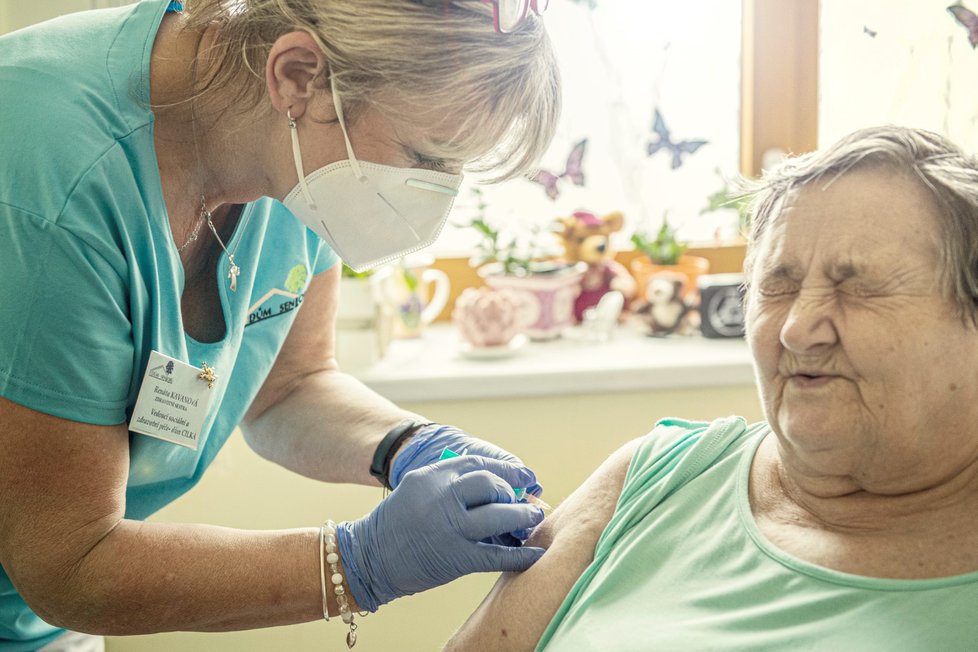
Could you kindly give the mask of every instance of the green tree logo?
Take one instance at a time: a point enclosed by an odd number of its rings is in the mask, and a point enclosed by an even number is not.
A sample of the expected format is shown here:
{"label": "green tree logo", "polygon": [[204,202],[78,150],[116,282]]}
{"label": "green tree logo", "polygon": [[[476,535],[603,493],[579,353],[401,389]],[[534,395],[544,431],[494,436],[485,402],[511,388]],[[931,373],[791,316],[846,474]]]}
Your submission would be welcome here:
{"label": "green tree logo", "polygon": [[300,264],[291,269],[285,282],[285,289],[294,294],[298,294],[305,286],[308,278],[308,273],[306,268],[304,265]]}

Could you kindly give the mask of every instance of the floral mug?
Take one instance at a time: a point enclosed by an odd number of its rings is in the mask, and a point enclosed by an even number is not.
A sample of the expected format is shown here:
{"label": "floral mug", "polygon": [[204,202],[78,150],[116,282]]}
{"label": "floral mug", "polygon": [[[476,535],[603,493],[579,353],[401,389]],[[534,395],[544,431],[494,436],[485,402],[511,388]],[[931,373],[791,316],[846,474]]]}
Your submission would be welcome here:
{"label": "floral mug", "polygon": [[394,267],[386,282],[384,300],[392,310],[394,317],[394,336],[401,338],[412,338],[421,336],[424,327],[432,322],[443,310],[448,302],[450,291],[450,282],[448,277],[443,271],[433,268],[434,258],[426,254],[415,254],[403,258],[400,263]]}

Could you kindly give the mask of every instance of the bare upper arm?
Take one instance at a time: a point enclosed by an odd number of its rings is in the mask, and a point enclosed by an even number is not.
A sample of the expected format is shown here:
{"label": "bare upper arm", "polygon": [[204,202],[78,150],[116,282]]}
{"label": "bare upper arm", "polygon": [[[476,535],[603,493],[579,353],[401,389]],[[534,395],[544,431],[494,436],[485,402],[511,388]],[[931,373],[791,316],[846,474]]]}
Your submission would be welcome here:
{"label": "bare upper arm", "polygon": [[46,612],[51,600],[67,592],[65,581],[71,577],[86,554],[123,519],[125,508],[125,490],[128,472],[128,432],[125,424],[102,426],[81,423],[46,415],[0,397],[0,490],[0,562],[17,589],[32,608],[46,619],[58,619]]}
{"label": "bare upper arm", "polygon": [[536,529],[527,544],[548,548],[546,554],[527,571],[520,573],[504,573],[484,600],[445,647],[450,651],[532,650],[572,586],[593,558],[595,545],[614,512],[631,459],[642,439],[636,439],[626,444],[613,454]]}

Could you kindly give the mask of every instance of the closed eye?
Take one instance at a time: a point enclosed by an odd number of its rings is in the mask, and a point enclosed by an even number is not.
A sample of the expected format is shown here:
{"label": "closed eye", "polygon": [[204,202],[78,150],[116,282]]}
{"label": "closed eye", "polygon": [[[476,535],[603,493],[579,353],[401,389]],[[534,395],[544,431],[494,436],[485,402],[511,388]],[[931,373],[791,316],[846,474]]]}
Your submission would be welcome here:
{"label": "closed eye", "polygon": [[846,295],[858,298],[867,298],[884,297],[893,293],[893,289],[890,284],[884,281],[874,281],[861,276],[860,278],[847,280],[839,284],[839,291]]}
{"label": "closed eye", "polygon": [[797,293],[799,286],[795,283],[783,281],[773,282],[763,282],[757,285],[757,292],[760,296],[767,297],[776,297],[785,296]]}
{"label": "closed eye", "polygon": [[795,294],[799,291],[803,274],[798,270],[786,264],[769,263],[766,269],[763,269],[756,284],[756,292],[760,297],[773,298]]}
{"label": "closed eye", "polygon": [[446,159],[430,157],[425,156],[416,152],[414,154],[414,166],[412,167],[440,172],[451,172],[453,167]]}

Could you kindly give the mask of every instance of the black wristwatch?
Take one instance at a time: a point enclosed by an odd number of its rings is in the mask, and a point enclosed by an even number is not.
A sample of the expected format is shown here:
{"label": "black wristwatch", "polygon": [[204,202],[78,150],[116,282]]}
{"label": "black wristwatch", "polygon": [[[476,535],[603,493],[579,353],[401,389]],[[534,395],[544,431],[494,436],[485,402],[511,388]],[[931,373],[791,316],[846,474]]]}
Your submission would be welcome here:
{"label": "black wristwatch", "polygon": [[420,429],[433,423],[408,419],[401,422],[389,431],[378,445],[374,453],[372,462],[369,470],[371,475],[379,480],[384,488],[392,490],[388,477],[390,469],[390,464],[395,453],[403,441],[414,434]]}

